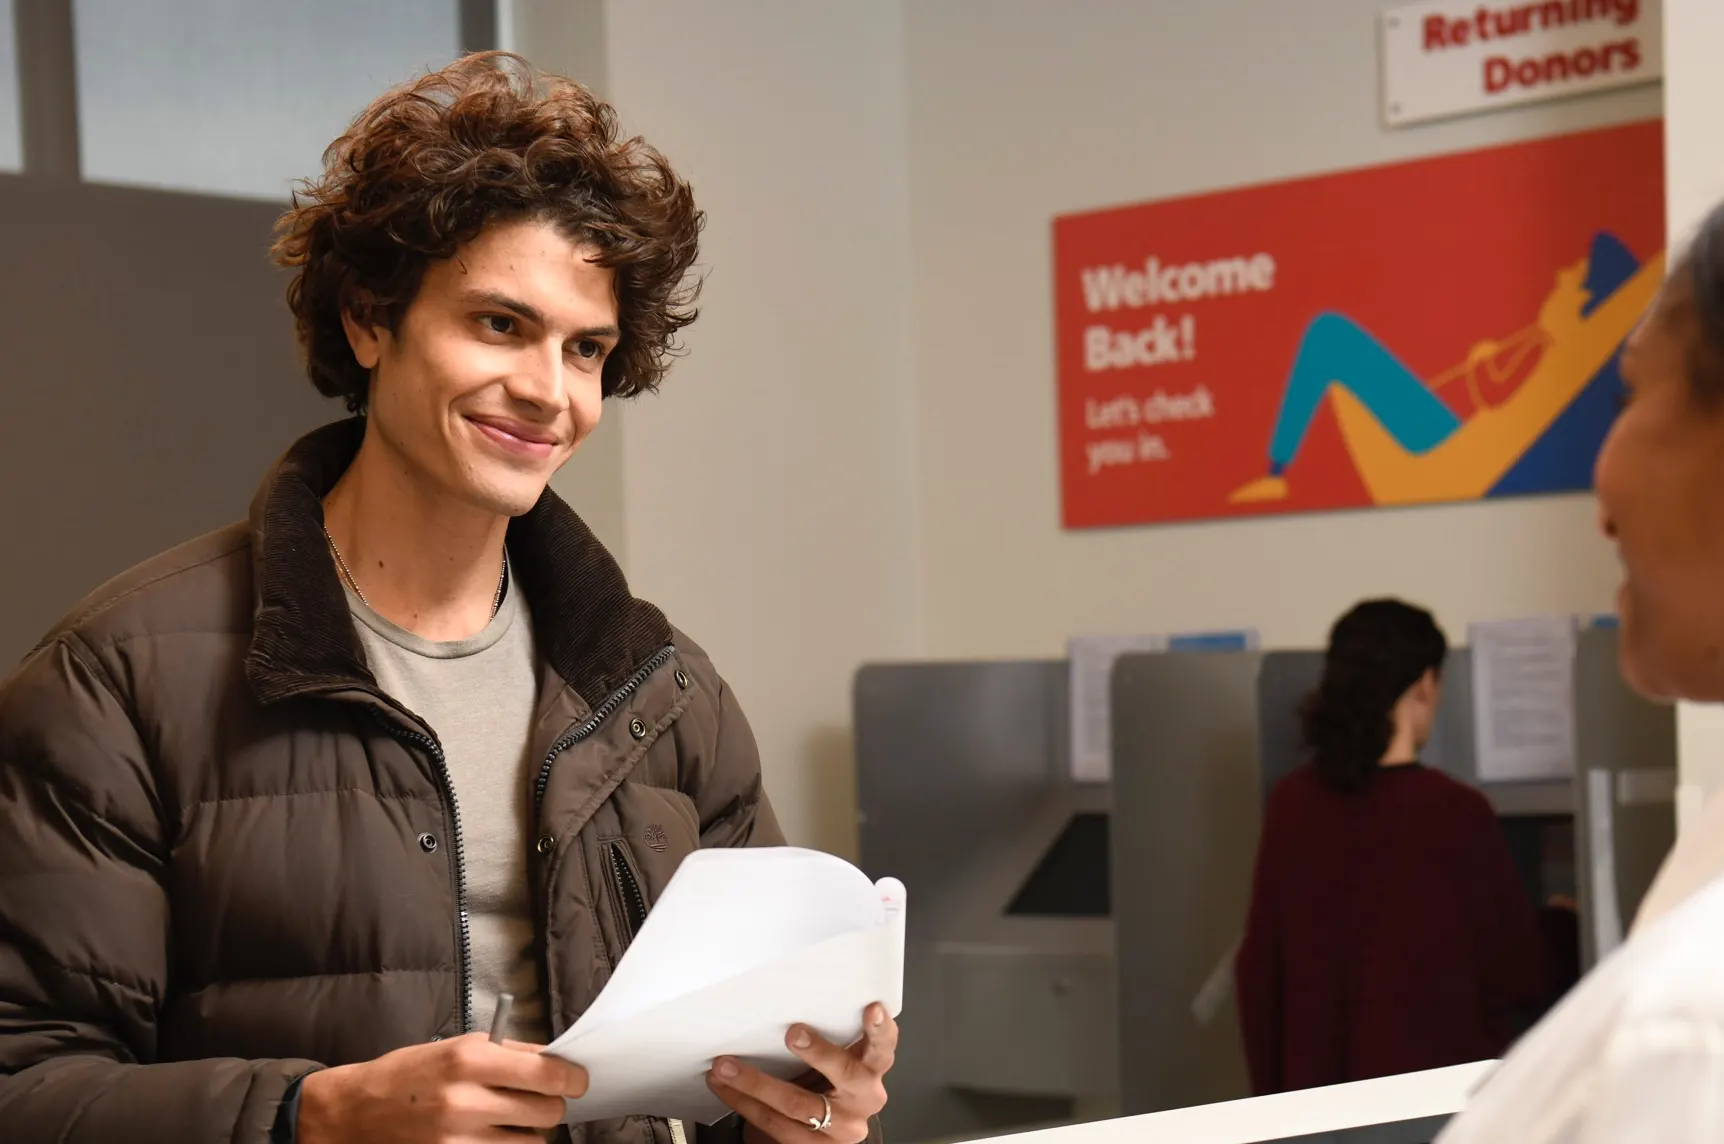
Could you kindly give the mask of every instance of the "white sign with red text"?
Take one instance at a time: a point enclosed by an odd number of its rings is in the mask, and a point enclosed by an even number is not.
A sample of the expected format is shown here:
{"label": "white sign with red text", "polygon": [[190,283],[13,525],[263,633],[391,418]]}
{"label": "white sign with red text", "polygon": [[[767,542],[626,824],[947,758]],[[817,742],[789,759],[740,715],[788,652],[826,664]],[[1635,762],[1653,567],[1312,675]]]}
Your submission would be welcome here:
{"label": "white sign with red text", "polygon": [[1393,8],[1380,16],[1385,123],[1396,126],[1656,81],[1663,77],[1661,0],[1545,0],[1538,2],[1438,0]]}

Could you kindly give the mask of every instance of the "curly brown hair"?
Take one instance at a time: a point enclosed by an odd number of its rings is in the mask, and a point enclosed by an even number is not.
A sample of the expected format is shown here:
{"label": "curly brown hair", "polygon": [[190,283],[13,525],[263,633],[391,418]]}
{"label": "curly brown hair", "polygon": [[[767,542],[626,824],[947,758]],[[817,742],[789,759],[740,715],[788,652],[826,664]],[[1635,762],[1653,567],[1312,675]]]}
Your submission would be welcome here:
{"label": "curly brown hair", "polygon": [[602,368],[604,395],[628,397],[656,389],[673,357],[681,351],[677,332],[695,319],[700,281],[690,275],[704,221],[689,188],[659,152],[637,137],[621,138],[614,109],[574,81],[537,72],[518,55],[478,52],[390,91],[370,105],[324,153],[322,176],[302,183],[278,225],[271,258],[296,272],[286,292],[311,380],[323,395],[341,399],[356,414],[366,407],[370,378],[351,352],[342,323],[343,310],[359,321],[396,331],[431,261],[447,259],[494,221],[541,218],[597,252],[595,262],[615,270],[620,340]]}

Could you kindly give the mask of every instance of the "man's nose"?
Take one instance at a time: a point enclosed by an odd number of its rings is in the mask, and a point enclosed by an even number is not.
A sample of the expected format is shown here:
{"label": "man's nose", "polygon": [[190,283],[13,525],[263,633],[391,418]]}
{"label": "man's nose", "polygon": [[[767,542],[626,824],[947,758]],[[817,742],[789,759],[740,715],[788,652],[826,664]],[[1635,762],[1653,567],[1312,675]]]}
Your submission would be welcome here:
{"label": "man's nose", "polygon": [[532,404],[541,410],[556,411],[566,406],[568,398],[568,366],[560,345],[547,344],[531,355],[523,368],[515,372],[508,387],[512,396]]}

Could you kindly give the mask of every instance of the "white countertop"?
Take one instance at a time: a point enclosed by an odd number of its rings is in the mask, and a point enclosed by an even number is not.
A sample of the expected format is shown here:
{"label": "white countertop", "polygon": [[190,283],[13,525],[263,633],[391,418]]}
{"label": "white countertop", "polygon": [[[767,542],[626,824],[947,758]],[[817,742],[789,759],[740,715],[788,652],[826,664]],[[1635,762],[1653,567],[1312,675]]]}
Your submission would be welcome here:
{"label": "white countertop", "polygon": [[1496,1061],[1478,1063],[1336,1086],[1036,1131],[996,1138],[1018,1144],[1249,1144],[1374,1125],[1451,1115],[1464,1108],[1470,1095],[1496,1065]]}

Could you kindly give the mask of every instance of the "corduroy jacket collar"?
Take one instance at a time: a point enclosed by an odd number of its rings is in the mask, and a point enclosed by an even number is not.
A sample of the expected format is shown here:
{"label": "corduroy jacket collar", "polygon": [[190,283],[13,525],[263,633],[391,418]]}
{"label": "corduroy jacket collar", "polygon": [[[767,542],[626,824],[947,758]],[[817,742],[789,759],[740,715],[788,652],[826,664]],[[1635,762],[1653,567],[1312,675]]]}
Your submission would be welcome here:
{"label": "corduroy jacket collar", "polygon": [[[355,633],[342,585],[324,536],[322,501],[356,456],[364,431],[364,419],[353,418],[318,429],[298,441],[273,468],[254,498],[250,514],[255,627],[245,666],[247,680],[260,701],[269,703],[304,693],[377,688]],[[526,593],[541,651],[552,667],[589,705],[600,702],[673,638],[670,625],[658,608],[633,597],[615,560],[567,504],[547,488],[531,511],[511,522],[507,539],[513,584]]]}

